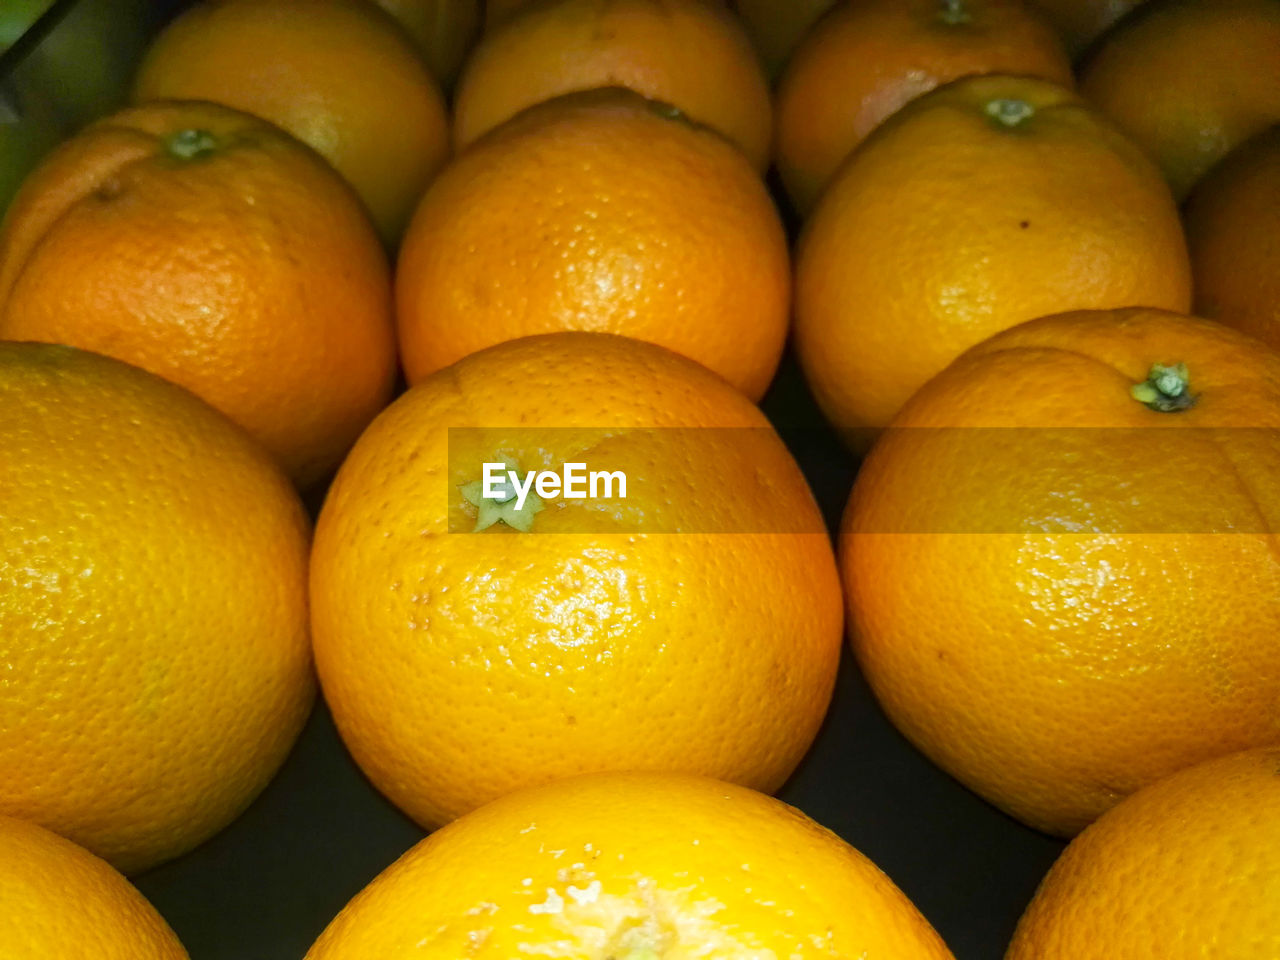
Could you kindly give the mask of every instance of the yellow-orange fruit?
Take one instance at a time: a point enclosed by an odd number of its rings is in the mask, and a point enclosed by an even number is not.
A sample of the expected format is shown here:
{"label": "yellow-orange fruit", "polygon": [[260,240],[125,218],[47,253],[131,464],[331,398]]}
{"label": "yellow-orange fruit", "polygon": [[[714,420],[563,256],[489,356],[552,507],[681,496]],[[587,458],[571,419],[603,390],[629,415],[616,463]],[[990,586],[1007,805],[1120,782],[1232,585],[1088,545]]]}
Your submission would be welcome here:
{"label": "yellow-orange fruit", "polygon": [[145,54],[134,82],[134,101],[162,99],[210,100],[248,112],[275,123],[319,152],[345,177],[361,197],[385,241],[393,247],[424,188],[449,155],[448,121],[443,97],[425,62],[403,30],[366,0],[205,0],[186,9],[162,31]]}
{"label": "yellow-orange fruit", "polygon": [[[660,347],[608,334],[560,333],[513,340],[477,353],[415,385],[374,422],[341,468],[318,520],[311,575],[313,640],[321,684],[343,739],[374,784],[420,823],[437,826],[513,789],[581,772],[627,769],[699,772],[772,792],[790,774],[810,744],[828,705],[841,644],[841,598],[829,538],[803,476],[762,412],[707,369]],[[479,491],[483,463],[507,460],[519,471],[563,471],[570,462],[626,475],[626,498],[598,487],[595,498],[528,501],[514,515]]]}
{"label": "yellow-orange fruit", "polygon": [[1271,853],[1280,845],[1280,747],[1269,747],[1227,756],[1179,772],[1145,788],[1114,808],[1072,842],[1045,878],[1020,923],[1005,960],[1197,960],[1209,956],[1248,960],[1270,960],[1280,953],[1280,868]]}
{"label": "yellow-orange fruit", "polygon": [[0,228],[0,338],[67,343],[133,363],[188,388],[235,420],[271,451],[299,484],[310,485],[330,473],[358,434],[390,398],[396,364],[389,270],[385,255],[349,187],[312,152],[267,123],[243,113],[208,103],[153,103],[120,112],[90,126],[55,151],[25,183]]}
{"label": "yellow-orange fruit", "polygon": [[85,960],[188,960],[188,954],[155,908],[110,865],[69,841],[37,825],[0,815],[0,893],[4,894],[0,914],[0,956],[17,960]]}
{"label": "yellow-orange fruit", "polygon": [[527,107],[562,94],[606,86],[624,86],[652,99],[669,103],[692,118],[721,132],[744,151],[758,171],[768,165],[771,130],[771,106],[767,82],[742,24],[722,4],[699,0],[533,0],[520,6],[505,22],[486,34],[469,59],[459,79],[454,101],[453,142],[458,150]]}
{"label": "yellow-orange fruit", "polygon": [[1157,161],[1180,201],[1197,180],[1234,147],[1280,119],[1280,5],[1271,0],[1167,0],[1147,4],[1109,34],[1084,64],[1080,76],[1080,91]]}
{"label": "yellow-orange fruit", "polygon": [[1235,327],[1280,349],[1280,125],[1253,138],[1231,153],[1201,180],[1186,202],[1184,212],[1193,276],[1194,306],[1197,313]]}
{"label": "yellow-orange fruit", "polygon": [[1144,305],[1182,311],[1190,304],[1190,272],[1182,227],[1168,189],[1155,166],[1115,128],[1066,88],[1029,78],[988,75],[959,80],[918,98],[889,120],[857,150],[828,189],[800,238],[795,276],[795,336],[798,355],[816,399],[831,422],[858,445],[885,426],[913,393],[966,348],[1003,329],[1051,312]]}
{"label": "yellow-orange fruit", "polygon": [[407,379],[411,384],[479,349],[521,336],[564,330],[617,333],[664,345],[711,368],[755,400],[765,392],[779,363],[789,319],[790,267],[784,230],[767,191],[738,151],[716,133],[683,121],[632,92],[615,88],[572,94],[529,109],[460,154],[426,194],[408,230],[397,265],[396,310],[400,349]]}
{"label": "yellow-orange fruit", "polygon": [[1066,836],[1076,832],[1130,793],[1183,767],[1236,750],[1280,742],[1280,721],[1271,706],[1280,696],[1280,567],[1275,560],[1275,532],[1280,523],[1280,353],[1221,324],[1160,311],[1131,309],[1070,313],[1018,325],[970,349],[914,395],[863,462],[841,527],[842,561],[853,646],[864,673],[890,718],[929,757],[980,794],[1033,827]]}
{"label": "yellow-orange fruit", "polygon": [[505,797],[431,835],[386,869],[338,915],[307,954],[307,960],[441,960],[463,956],[492,960],[528,955],[602,960],[684,956],[747,960],[769,957],[874,957],[883,960],[951,960],[952,955],[922,915],[872,862],[831,832],[785,804],[738,786],[700,778],[646,774],[614,774],[579,777]]}
{"label": "yellow-orange fruit", "polygon": [[795,52],[779,82],[775,106],[774,157],[790,199],[806,215],[847,156],[885,119],[921,94],[962,76],[993,73],[1035,76],[1068,86],[1074,82],[1070,61],[1050,28],[1025,8],[1021,0],[862,0],[838,4],[813,26]]}
{"label": "yellow-orange fruit", "polygon": [[35,821],[79,843],[127,873],[137,871],[187,851],[232,821],[267,783],[291,747],[312,704],[314,690],[307,627],[308,520],[294,488],[262,449],[230,421],[185,390],[127,364],[70,347],[0,342],[0,530],[0,648],[0,813]]}

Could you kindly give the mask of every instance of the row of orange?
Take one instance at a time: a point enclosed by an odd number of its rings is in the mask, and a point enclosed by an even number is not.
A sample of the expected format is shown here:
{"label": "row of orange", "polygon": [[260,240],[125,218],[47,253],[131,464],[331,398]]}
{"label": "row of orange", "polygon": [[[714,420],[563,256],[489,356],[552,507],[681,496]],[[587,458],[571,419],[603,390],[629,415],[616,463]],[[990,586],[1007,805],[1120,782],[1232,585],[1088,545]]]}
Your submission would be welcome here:
{"label": "row of orange", "polygon": [[[1242,297],[1242,315],[1205,311],[1268,336],[1274,314],[1275,134],[1263,134],[1211,174],[1191,200],[1193,262],[1170,188],[1141,149],[1060,83],[996,73],[943,85],[902,107],[849,155],[807,219],[792,272],[781,222],[752,164],[687,100],[599,88],[551,100],[506,119],[459,153],[410,204],[383,206],[375,192],[403,181],[376,168],[401,157],[431,167],[428,121],[392,122],[408,99],[381,66],[417,62],[359,4],[315,0],[305,22],[342,50],[335,88],[381,108],[381,128],[285,123],[349,179],[269,123],[215,104],[144,104],[93,125],[49,159],[16,200],[0,235],[0,337],[78,344],[165,375],[246,425],[305,486],[346,460],[322,510],[313,546],[297,495],[263,453],[201,402],[142,371],[67,348],[5,345],[0,366],[9,530],[0,635],[15,637],[1,709],[6,767],[0,809],[51,825],[130,870],[179,853],[226,823],[277,769],[312,700],[311,654],[346,744],[377,786],[428,826],[523,786],[594,768],[682,769],[773,790],[807,748],[831,694],[844,600],[858,662],[894,722],[938,764],[1027,823],[1069,835],[1140,787],[1208,757],[1274,741],[1277,581],[1271,550],[1280,358],[1227,326],[1166,313]],[[585,861],[557,865],[538,844],[538,876],[508,877],[516,920],[454,926],[438,948],[520,950],[493,930],[583,939],[601,956],[660,957],[676,933],[726,956],[768,956],[738,934],[759,916],[721,928],[716,906],[628,873],[636,888],[596,887]],[[882,436],[861,470],[845,520],[840,573],[801,474],[758,410],[795,310],[797,350],[820,403],[841,428]],[[237,31],[277,25],[271,51],[310,41],[285,14],[297,0],[198,6],[157,41],[138,81],[143,94],[217,96],[243,78],[294,74]],[[577,510],[560,501],[518,518],[505,496],[474,496],[477,462],[493,457],[527,470],[590,454],[629,468],[633,497]],[[1275,21],[1272,2],[1151,0],[1145,25],[1190,11],[1234,23],[1232,69]],[[513,17],[469,61],[577,10],[574,30],[642,4],[557,1]],[[978,6],[943,2],[917,16],[951,31],[973,24]],[[255,90],[323,106],[339,95],[310,77],[302,98],[281,78]],[[415,203],[393,281],[368,211],[390,239]],[[536,71],[509,50],[496,68],[519,94]],[[502,897],[449,903],[445,917],[491,917]],[[776,947],[856,956],[868,946],[852,939]],[[696,22],[733,22],[692,1],[671,6]],[[398,359],[414,389],[388,410]],[[751,911],[776,902],[733,873]],[[444,536],[486,516],[502,518],[479,537]],[[447,427],[522,424],[458,440]],[[428,933],[414,922],[394,932],[408,951]],[[212,56],[227,22],[235,27],[228,60]],[[857,7],[850,3],[814,25],[813,39]],[[1213,141],[1219,151],[1254,130],[1245,123]],[[405,149],[370,149],[391,129]],[[629,334],[528,336],[584,328]],[[387,953],[375,938],[343,956]],[[628,435],[622,427],[698,427]],[[672,77],[701,76],[683,60]]]}
{"label": "row of orange", "polygon": [[[912,398],[860,470],[842,530],[840,574],[804,478],[756,407],[694,361],[630,338],[573,332],[519,339],[478,352],[426,378],[375,419],[344,463],[321,511],[313,542],[296,491],[256,443],[196,397],[142,370],[83,350],[43,344],[0,344],[6,546],[0,600],[6,695],[0,702],[0,811],[55,829],[129,871],[178,855],[226,825],[277,771],[313,701],[312,663],[345,744],[376,786],[425,828],[452,821],[371,886],[318,943],[314,957],[456,956],[463,945],[509,957],[521,944],[570,956],[661,956],[664,943],[741,955],[853,955],[894,943],[886,957],[947,957],[929,926],[863,857],[789,809],[729,783],[774,790],[800,761],[826,711],[840,648],[842,593],[860,666],[892,721],[937,764],[1024,822],[1065,836],[1086,827],[1036,901],[1012,956],[1076,955],[1097,941],[1096,923],[1121,895],[1145,920],[1121,925],[1128,941],[1270,949],[1277,935],[1269,838],[1279,826],[1274,721],[1278,581],[1270,533],[1280,475],[1280,355],[1220,324],[1141,309],[1071,313],[1019,325],[969,350]],[[90,903],[106,896],[109,935],[137,936],[137,894],[82,852],[0,816],[1,864],[33,907],[0,917],[39,948],[82,926],[81,903],[43,879],[65,868]],[[481,462],[551,470],[573,458],[628,474],[627,498],[516,503],[479,485]],[[649,771],[649,775],[572,780],[581,771]],[[161,924],[157,950],[180,956]],[[1189,813],[1212,825],[1188,834]],[[1186,358],[1147,370],[1150,357]]]}
{"label": "row of orange", "polygon": [[[506,797],[418,844],[374,880],[341,911],[307,953],[308,960],[407,960],[418,957],[503,959],[527,955],[613,960],[715,956],[726,960],[855,956],[888,960],[953,960],[931,925],[869,860],[797,811],[740,787],[684,777],[607,775],[577,778]],[[1136,794],[1068,847],[1025,912],[1006,955],[1007,960],[1192,959],[1208,948],[1240,960],[1272,958],[1280,930],[1275,913],[1276,773],[1280,752],[1267,750],[1233,755],[1187,770]],[[0,927],[15,955],[72,960],[89,947],[100,960],[188,960],[183,947],[154,908],[104,862],[38,827],[0,816],[0,873],[7,895]]]}
{"label": "row of orange", "polygon": [[[1276,310],[1272,215],[1278,137],[1264,133],[1217,170],[1190,203],[1191,265],[1172,196],[1141,151],[1066,87],[1066,70],[1054,82],[999,74],[959,81],[915,100],[850,156],[804,227],[792,276],[780,221],[750,164],[701,123],[726,131],[760,169],[768,153],[769,98],[742,95],[764,83],[731,14],[699,0],[538,3],[496,28],[470,56],[456,100],[454,140],[468,145],[416,202],[446,154],[445,111],[422,61],[391,26],[351,0],[238,2],[195,7],[163,32],[141,65],[137,97],[211,98],[268,118],[308,142],[345,174],[390,242],[417,208],[396,263],[395,285],[353,196],[305,149],[247,116],[203,105],[141,106],[97,123],[74,138],[29,179],[0,231],[0,336],[67,342],[131,361],[193,389],[265,442],[304,486],[322,480],[393,391],[398,358],[410,383],[480,348],[512,337],[561,329],[609,330],[662,344],[708,365],[757,400],[771,381],[794,312],[798,355],[823,410],[842,430],[879,430],[915,389],[968,345],[1022,320],[1065,310],[1140,305],[1199,311],[1268,339]],[[973,68],[1031,69],[1020,57],[1037,46],[1008,24],[1033,20],[1019,5],[840,5],[817,23],[784,79],[780,95],[816,112],[797,121],[796,161],[820,160],[815,185],[855,141],[913,92]],[[1251,45],[1272,42],[1280,28],[1269,0],[1166,0],[1111,40],[1138,65],[1115,71],[1147,98],[1166,95],[1143,50],[1185,50],[1210,21],[1220,62],[1219,104],[1180,105],[1173,146],[1146,142],[1178,186],[1272,115],[1235,87],[1266,84]],[[660,85],[633,84],[673,108],[616,89],[580,92],[510,117],[550,93],[625,76],[632,60],[662,77]],[[852,55],[850,42],[881,35],[887,52]],[[712,56],[698,31],[711,31],[739,55]],[[804,81],[805,50],[832,59]],[[849,62],[891,82],[848,76]]]}

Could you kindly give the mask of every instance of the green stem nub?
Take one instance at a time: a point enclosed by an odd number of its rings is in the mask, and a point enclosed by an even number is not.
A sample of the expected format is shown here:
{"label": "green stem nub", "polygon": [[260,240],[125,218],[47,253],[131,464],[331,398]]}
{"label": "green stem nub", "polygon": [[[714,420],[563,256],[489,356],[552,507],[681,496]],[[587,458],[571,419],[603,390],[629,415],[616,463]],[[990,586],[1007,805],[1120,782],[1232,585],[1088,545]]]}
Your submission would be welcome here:
{"label": "green stem nub", "polygon": [[989,101],[984,108],[987,115],[1002,125],[1011,128],[1019,126],[1035,114],[1035,108],[1029,103],[1023,100],[1007,98],[1000,98]]}
{"label": "green stem nub", "polygon": [[1185,364],[1165,365],[1157,363],[1152,365],[1147,380],[1132,386],[1130,392],[1133,398],[1158,412],[1176,412],[1188,409],[1196,403],[1197,397],[1191,393],[1188,370]]}
{"label": "green stem nub", "polygon": [[[532,489],[527,490],[522,502],[508,480],[504,479],[496,496],[490,498],[484,497],[484,485],[482,480],[473,481],[460,487],[463,498],[477,509],[476,523],[472,532],[480,532],[501,521],[504,525],[519,532],[527,533],[531,531],[536,514],[545,508],[540,497]],[[510,472],[520,473],[518,466],[510,458],[502,457],[505,468],[504,478]]]}
{"label": "green stem nub", "polygon": [[213,152],[217,149],[218,142],[214,135],[207,131],[196,129],[183,129],[170,136],[167,142],[167,148],[171,154],[182,159],[195,159]]}
{"label": "green stem nub", "polygon": [[941,0],[941,6],[940,17],[944,23],[951,25],[957,25],[970,22],[971,17],[964,0]]}

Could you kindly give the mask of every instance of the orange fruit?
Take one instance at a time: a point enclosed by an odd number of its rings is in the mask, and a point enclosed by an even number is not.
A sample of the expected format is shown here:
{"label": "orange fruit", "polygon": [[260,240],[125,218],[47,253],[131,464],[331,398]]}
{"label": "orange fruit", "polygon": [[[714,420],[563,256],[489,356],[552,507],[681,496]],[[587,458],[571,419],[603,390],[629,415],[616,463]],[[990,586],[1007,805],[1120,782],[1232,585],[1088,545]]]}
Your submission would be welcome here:
{"label": "orange fruit", "polygon": [[[842,635],[841,601],[830,541],[802,474],[760,411],[713,373],[661,347],[607,334],[561,333],[513,340],[473,355],[410,388],[364,434],[339,472],[318,520],[311,572],[314,646],[324,694],[349,751],[379,789],[422,825],[439,825],[516,788],[582,772],[637,769],[708,774],[771,792],[790,774],[814,737],[831,695]],[[525,502],[513,516],[477,490],[484,462],[505,462],[520,471],[563,471],[565,463],[582,462],[590,472],[623,472],[628,490],[598,488],[596,499]]]}
{"label": "orange fruit", "polygon": [[379,875],[343,909],[308,952],[306,960],[398,960],[468,956],[481,960],[529,955],[627,960],[658,957],[712,957],[736,960],[770,957],[874,957],[886,960],[948,960],[952,956],[932,927],[888,877],[848,843],[788,805],[741,787],[702,778],[647,774],[604,774],[570,779],[505,797],[427,837]]}
{"label": "orange fruit", "polygon": [[[531,0],[484,0],[485,14],[485,30],[489,32],[507,21],[519,10],[524,7],[530,5]],[[729,0],[707,0],[713,4],[723,6],[728,5]]]}
{"label": "orange fruit", "polygon": [[1280,747],[1269,747],[1223,757],[1180,772],[1143,789],[1106,814],[1071,843],[1042,882],[1016,933],[1005,960],[1190,960],[1213,956],[1245,960],[1269,960],[1280,954],[1280,871],[1273,853],[1280,845]]}
{"label": "orange fruit", "polygon": [[130,108],[90,126],[54,152],[24,184],[0,229],[0,338],[68,343],[132,362],[187,387],[237,421],[275,454],[299,483],[312,483],[332,469],[363,427],[388,400],[396,370],[390,282],[387,260],[350,189],[311,151],[255,117],[210,104],[166,103]]}
{"label": "orange fruit", "polygon": [[357,190],[387,244],[394,245],[420,194],[448,155],[448,123],[441,91],[412,42],[395,23],[364,0],[202,0],[171,21],[151,45],[139,68],[132,93],[135,101],[162,99],[210,100],[249,112],[275,123],[322,154]]}
{"label": "orange fruit", "polygon": [[230,822],[269,781],[298,734],[314,697],[307,628],[308,519],[289,480],[239,428],[187,391],[127,364],[70,347],[0,342],[0,449],[6,451],[0,476],[0,527],[10,532],[0,547],[0,669],[5,677],[0,709],[0,813],[30,819],[72,839],[126,872],[137,871],[188,850]]}
{"label": "orange fruit", "polygon": [[1148,4],[1108,35],[1085,64],[1080,75],[1080,90],[1158,162],[1179,200],[1204,173],[1234,147],[1280,119],[1280,6],[1272,0],[1170,0]]}
{"label": "orange fruit", "polygon": [[454,102],[453,143],[460,149],[525,108],[562,94],[605,86],[625,86],[649,98],[669,103],[696,121],[718,130],[741,148],[758,170],[763,171],[769,160],[771,108],[767,82],[742,24],[723,5],[705,0],[535,0],[521,5],[507,21],[486,34],[466,63],[458,83]]}
{"label": "orange fruit", "polygon": [[1102,36],[1130,11],[1142,4],[1146,0],[1026,0],[1027,6],[1053,26],[1062,40],[1067,51],[1073,59],[1083,54]]}
{"label": "orange fruit", "polygon": [[1033,75],[1069,86],[1073,83],[1071,65],[1053,32],[1017,0],[860,0],[838,4],[805,36],[780,80],[776,96],[775,159],[788,194],[801,213],[808,213],[845,158],[881,122],[918,96],[956,78],[973,74],[1001,73]]}
{"label": "orange fruit", "polygon": [[929,757],[968,786],[1027,824],[1055,834],[1073,834],[1132,791],[1187,765],[1221,754],[1280,741],[1274,705],[1280,695],[1280,570],[1274,558],[1274,535],[1280,516],[1280,356],[1257,341],[1210,321],[1147,309],[1072,313],[1036,320],[996,335],[965,353],[912,397],[862,465],[842,525],[842,564],[854,648],[863,671],[890,719]]}
{"label": "orange fruit", "polygon": [[376,0],[377,4],[389,13],[406,28],[418,46],[437,80],[445,87],[452,85],[468,52],[478,36],[481,24],[480,0]]}
{"label": "orange fruit", "polygon": [[69,841],[37,825],[0,815],[0,884],[4,907],[0,912],[0,955],[9,958],[39,958],[43,960],[82,960],[88,956],[100,960],[188,960],[188,954],[155,908],[110,865]]}
{"label": "orange fruit", "polygon": [[1187,200],[1184,212],[1191,258],[1196,312],[1242,330],[1280,349],[1280,126],[1273,127],[1250,140],[1227,156],[1199,184]]}
{"label": "orange fruit", "polygon": [[1190,282],[1185,239],[1169,191],[1151,162],[1070,90],[1040,80],[993,75],[962,79],[923,96],[894,116],[849,159],[806,226],[797,251],[795,309],[797,351],[810,385],[826,416],[857,443],[887,424],[910,395],[966,348],[1014,324],[1056,311],[1146,305],[1184,311],[1189,307]]}
{"label": "orange fruit", "polygon": [[531,1],[529,0],[484,0],[484,31],[490,31],[510,19],[513,14]]}
{"label": "orange fruit", "polygon": [[399,343],[406,376],[411,384],[479,349],[523,335],[577,329],[623,334],[667,346],[710,367],[756,400],[765,392],[780,360],[788,325],[790,269],[785,233],[767,191],[741,155],[715,133],[669,116],[659,107],[626,90],[610,89],[569,95],[529,109],[460,155],[427,192],[406,234],[396,270],[396,309]]}
{"label": "orange fruit", "polygon": [[[526,6],[530,5],[531,0],[484,0],[485,16],[484,30],[490,31],[509,20],[517,11]],[[727,4],[728,0],[708,0],[708,2],[723,6]]]}
{"label": "orange fruit", "polygon": [[835,0],[736,0],[733,6],[743,21],[769,76],[776,77],[797,45],[818,19],[835,4]]}

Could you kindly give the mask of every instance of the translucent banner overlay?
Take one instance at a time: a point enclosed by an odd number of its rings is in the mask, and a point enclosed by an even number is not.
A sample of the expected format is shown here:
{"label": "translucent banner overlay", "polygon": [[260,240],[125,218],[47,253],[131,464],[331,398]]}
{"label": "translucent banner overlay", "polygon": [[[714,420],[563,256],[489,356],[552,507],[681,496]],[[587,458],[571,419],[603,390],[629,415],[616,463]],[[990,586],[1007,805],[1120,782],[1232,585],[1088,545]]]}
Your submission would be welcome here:
{"label": "translucent banner overlay", "polygon": [[[865,475],[858,488],[858,534],[1266,534],[1280,524],[1280,429],[1244,427],[1072,428],[898,428],[883,433],[862,469]],[[447,468],[440,492],[446,498],[449,533],[826,534],[827,526],[789,449],[797,452],[824,502],[843,501],[852,483],[857,458],[833,447],[826,430],[747,428],[515,428],[448,428]]]}

